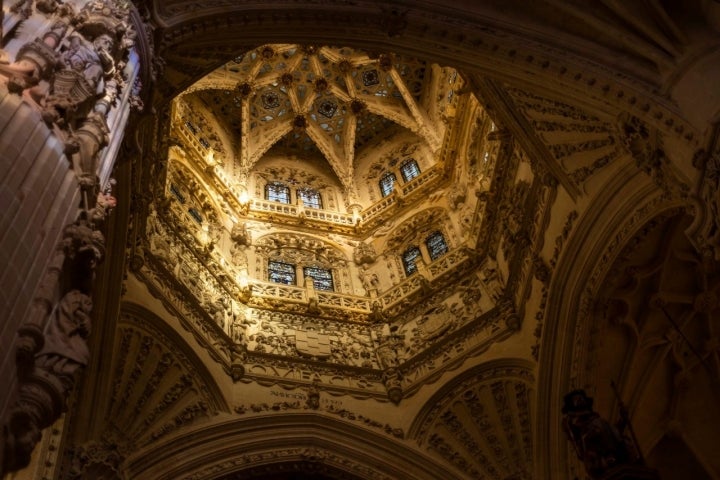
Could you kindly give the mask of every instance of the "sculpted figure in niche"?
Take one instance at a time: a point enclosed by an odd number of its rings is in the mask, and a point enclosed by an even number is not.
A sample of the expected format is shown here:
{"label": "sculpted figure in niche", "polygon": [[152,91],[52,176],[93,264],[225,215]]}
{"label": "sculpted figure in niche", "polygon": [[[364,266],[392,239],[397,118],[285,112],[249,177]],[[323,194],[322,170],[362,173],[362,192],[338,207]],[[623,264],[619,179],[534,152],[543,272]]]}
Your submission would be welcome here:
{"label": "sculpted figure in niche", "polygon": [[80,368],[87,365],[89,357],[87,342],[91,327],[90,315],[92,310],[92,302],[89,296],[78,290],[70,290],[61,300],[54,315],[52,316],[45,335],[45,342],[43,347],[36,357],[36,366],[57,376],[68,389],[72,386],[74,373]]}
{"label": "sculpted figure in niche", "polygon": [[91,110],[96,100],[103,95],[105,86],[104,77],[113,75],[115,71],[114,61],[111,53],[114,47],[114,42],[111,36],[106,34],[100,34],[90,42],[81,35],[74,32],[69,38],[69,48],[60,55],[66,67],[55,74],[51,88],[51,93],[47,99],[47,107],[43,115],[45,120],[49,122],[58,122],[69,118],[67,114],[71,113],[73,117],[83,117]]}
{"label": "sculpted figure in niche", "polygon": [[369,273],[368,269],[365,268],[360,270],[360,275],[363,287],[368,295],[372,295],[376,296],[378,291],[379,283],[379,279],[376,273]]}

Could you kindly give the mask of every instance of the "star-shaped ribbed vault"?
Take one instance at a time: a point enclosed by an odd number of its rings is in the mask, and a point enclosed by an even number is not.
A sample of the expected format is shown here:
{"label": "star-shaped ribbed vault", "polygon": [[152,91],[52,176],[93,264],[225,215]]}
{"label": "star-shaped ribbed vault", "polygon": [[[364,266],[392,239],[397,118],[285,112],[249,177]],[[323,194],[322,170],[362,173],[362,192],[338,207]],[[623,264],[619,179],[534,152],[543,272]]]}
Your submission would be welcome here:
{"label": "star-shaped ribbed vault", "polygon": [[[185,92],[183,100],[192,109],[203,108],[212,114],[210,132],[199,141],[213,149],[218,161],[233,163],[228,167],[241,182],[264,155],[273,154],[298,157],[306,161],[324,162],[335,175],[349,197],[356,197],[355,175],[358,153],[373,140],[387,138],[400,131],[411,132],[434,153],[441,147],[443,122],[437,121],[440,113],[434,96],[437,90],[431,85],[447,72],[421,61],[391,54],[371,54],[347,48],[288,45],[265,45],[237,57],[198,82]],[[202,129],[188,118],[188,126],[198,133]]]}

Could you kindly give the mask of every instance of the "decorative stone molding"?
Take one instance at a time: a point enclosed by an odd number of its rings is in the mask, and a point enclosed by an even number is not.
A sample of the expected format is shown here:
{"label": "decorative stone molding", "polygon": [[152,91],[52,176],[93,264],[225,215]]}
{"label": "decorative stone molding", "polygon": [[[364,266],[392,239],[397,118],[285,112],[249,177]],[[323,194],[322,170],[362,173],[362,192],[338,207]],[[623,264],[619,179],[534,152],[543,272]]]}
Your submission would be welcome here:
{"label": "decorative stone molding", "polygon": [[531,348],[532,355],[535,360],[539,360],[545,315],[546,315],[547,300],[553,273],[568,237],[578,216],[577,211],[573,210],[567,217],[561,232],[556,238],[552,256],[548,264],[540,257],[535,257],[533,262],[535,276],[542,284],[541,296],[539,308],[534,317],[537,322],[533,333],[536,339],[535,343]]}
{"label": "decorative stone molding", "polygon": [[678,198],[687,198],[689,191],[689,187],[679,175],[666,155],[660,131],[651,127],[637,117],[623,114],[619,118],[621,137],[625,148],[632,156],[637,166],[652,178],[655,183],[666,192]]}

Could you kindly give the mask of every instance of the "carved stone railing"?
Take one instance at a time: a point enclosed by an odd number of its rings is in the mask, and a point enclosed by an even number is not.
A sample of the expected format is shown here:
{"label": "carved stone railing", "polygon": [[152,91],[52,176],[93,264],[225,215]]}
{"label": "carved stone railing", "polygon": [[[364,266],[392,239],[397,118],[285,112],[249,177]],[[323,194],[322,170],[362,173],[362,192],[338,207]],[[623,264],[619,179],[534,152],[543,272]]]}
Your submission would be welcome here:
{"label": "carved stone railing", "polygon": [[317,291],[318,302],[320,306],[329,306],[361,313],[370,313],[371,309],[371,301],[369,298],[332,292]]}
{"label": "carved stone railing", "polygon": [[[252,293],[253,297],[282,300],[283,302],[298,303],[309,303],[310,299],[307,289],[303,287],[267,282],[256,281],[252,283]],[[324,291],[316,291],[316,295],[318,302],[318,307],[328,307],[352,311],[363,314],[369,314],[371,310],[371,303],[369,298],[360,296]]]}
{"label": "carved stone railing", "polygon": [[379,298],[384,309],[386,309],[398,304],[404,299],[420,289],[422,277],[417,274],[411,276],[399,284],[382,294]]}
{"label": "carved stone railing", "polygon": [[354,215],[311,208],[306,208],[301,212],[305,217],[310,219],[351,226],[355,223],[353,216]]}
{"label": "carved stone railing", "polygon": [[[362,218],[364,223],[370,223],[375,219],[379,217],[385,212],[397,205],[399,200],[397,192],[393,192],[372,205],[367,209],[362,212]],[[432,167],[402,186],[400,190],[402,194],[401,198],[408,200],[407,196],[418,190],[423,186],[440,177],[440,172],[438,168],[434,166]]]}
{"label": "carved stone railing", "polygon": [[372,205],[367,209],[363,211],[363,221],[367,222],[379,216],[383,212],[392,206],[396,201],[394,192],[393,194],[387,196]]}
{"label": "carved stone railing", "polygon": [[301,287],[267,282],[254,281],[252,283],[252,287],[253,296],[256,297],[272,299],[281,299],[284,301],[298,303],[308,303],[308,298],[306,289]]}
{"label": "carved stone railing", "polygon": [[203,145],[202,145],[199,140],[189,129],[185,124],[181,123],[179,118],[175,120],[175,125],[183,125],[179,128],[175,128],[174,132],[178,134],[183,141],[185,146],[199,159],[206,163],[207,156],[210,150]]}
{"label": "carved stone railing", "polygon": [[402,192],[405,197],[422,186],[428,183],[439,176],[438,168],[432,168],[427,170],[407,183],[402,186]]}
{"label": "carved stone railing", "polygon": [[431,278],[434,279],[451,270],[457,266],[468,260],[468,255],[465,249],[458,249],[456,250],[452,250],[447,253],[428,265],[428,270],[431,274]]}
{"label": "carved stone railing", "polygon": [[255,211],[294,216],[298,215],[299,208],[295,205],[265,200],[253,199],[251,202],[250,210]]}
{"label": "carved stone railing", "polygon": [[383,309],[387,310],[399,304],[405,299],[427,287],[427,283],[434,281],[446,273],[454,269],[459,265],[465,262],[470,258],[466,249],[457,249],[449,252],[426,266],[427,273],[423,274],[415,273],[402,282],[393,287],[379,296]]}

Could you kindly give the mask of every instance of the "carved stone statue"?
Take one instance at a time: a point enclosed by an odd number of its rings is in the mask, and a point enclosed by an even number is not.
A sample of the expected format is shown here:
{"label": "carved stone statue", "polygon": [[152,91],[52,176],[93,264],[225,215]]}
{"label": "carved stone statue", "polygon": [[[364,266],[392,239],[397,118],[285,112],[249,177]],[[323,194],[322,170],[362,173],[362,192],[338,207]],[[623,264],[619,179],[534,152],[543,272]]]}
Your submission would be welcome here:
{"label": "carved stone statue", "polygon": [[47,428],[58,418],[65,406],[65,399],[74,385],[74,374],[88,363],[89,353],[86,340],[90,332],[90,314],[93,306],[90,297],[78,290],[71,290],[62,297],[54,314],[50,319],[45,336],[43,348],[36,356],[34,369],[23,377],[19,387],[19,399],[10,412],[8,422],[3,432],[4,438],[4,446],[2,472],[12,471],[26,466],[29,462],[32,451],[40,439],[42,429]]}
{"label": "carved stone statue", "polygon": [[579,459],[583,462],[588,473],[593,479],[601,478],[608,470],[624,464],[631,463],[635,460],[629,447],[629,443],[621,433],[621,429],[611,424],[599,416],[593,409],[593,399],[587,396],[584,390],[575,390],[565,395],[562,411],[563,415],[563,428],[574,448]]}
{"label": "carved stone statue", "polygon": [[36,357],[36,366],[59,377],[65,383],[72,384],[72,377],[79,368],[87,365],[89,357],[89,352],[86,340],[90,334],[91,322],[92,301],[89,296],[77,290],[71,290],[61,299],[56,312],[48,326],[43,347]]}
{"label": "carved stone statue", "polygon": [[363,287],[366,291],[367,294],[373,297],[377,296],[379,285],[379,279],[377,274],[369,272],[365,267],[365,269],[361,268],[360,275]]}

